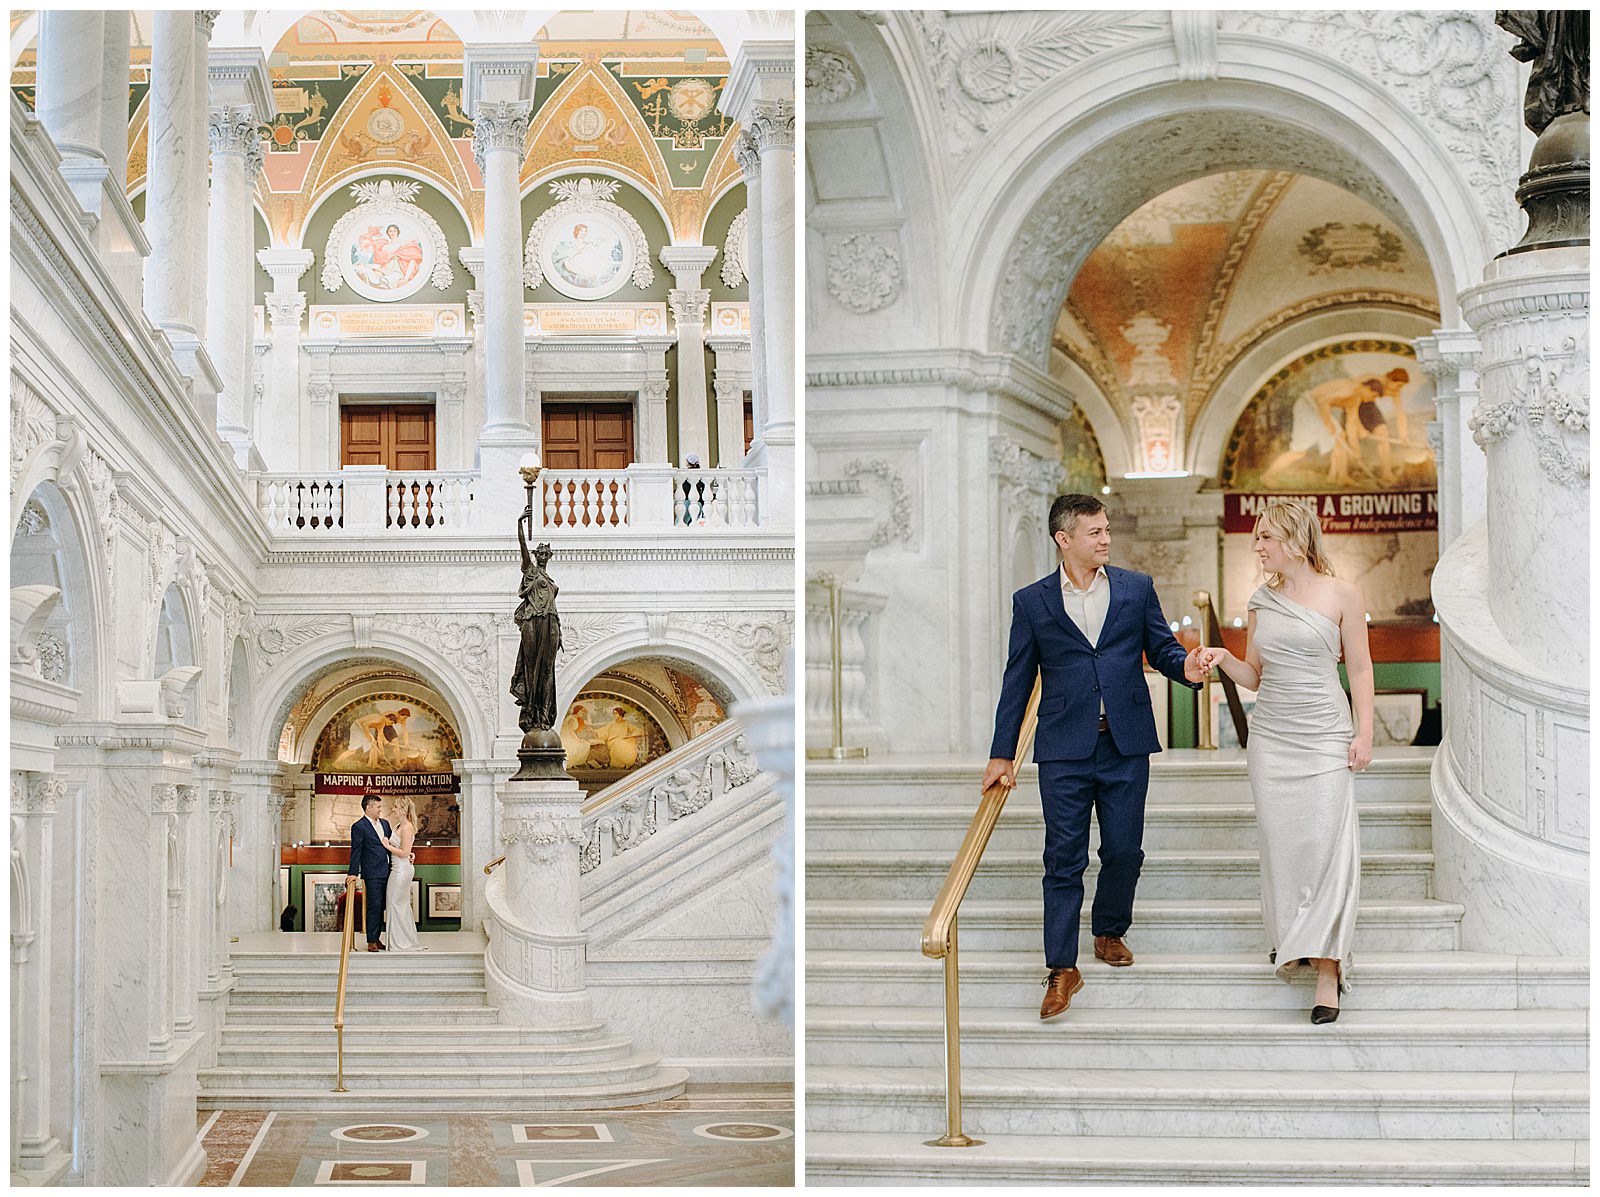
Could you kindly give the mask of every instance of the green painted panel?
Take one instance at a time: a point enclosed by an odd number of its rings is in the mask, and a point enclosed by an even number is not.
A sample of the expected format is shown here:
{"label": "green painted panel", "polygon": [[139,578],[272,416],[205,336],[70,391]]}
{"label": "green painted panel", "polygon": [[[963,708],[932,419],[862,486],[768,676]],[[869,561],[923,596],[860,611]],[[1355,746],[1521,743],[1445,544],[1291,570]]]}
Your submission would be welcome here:
{"label": "green painted panel", "polygon": [[745,187],[741,184],[734,187],[717,201],[708,216],[703,237],[703,244],[716,247],[720,252],[706,272],[704,281],[711,294],[712,302],[749,302],[749,281],[743,281],[736,287],[729,288],[722,280],[723,248],[730,226],[739,213],[746,210],[748,199]]}

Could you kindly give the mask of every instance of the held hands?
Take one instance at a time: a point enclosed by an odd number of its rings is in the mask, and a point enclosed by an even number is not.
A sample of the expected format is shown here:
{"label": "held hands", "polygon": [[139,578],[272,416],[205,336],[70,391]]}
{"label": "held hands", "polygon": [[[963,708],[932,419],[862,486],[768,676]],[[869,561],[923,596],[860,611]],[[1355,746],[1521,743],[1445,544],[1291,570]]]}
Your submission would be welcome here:
{"label": "held hands", "polygon": [[1213,666],[1226,656],[1226,650],[1219,648],[1201,648],[1197,647],[1189,652],[1185,659],[1184,672],[1187,680],[1195,684],[1203,683],[1208,677]]}
{"label": "held hands", "polygon": [[997,782],[1001,783],[1008,789],[1015,787],[1015,778],[1012,772],[1012,762],[1003,758],[992,758],[989,762],[980,786],[980,792],[985,792]]}
{"label": "held hands", "polygon": [[1359,772],[1363,771],[1370,765],[1372,758],[1372,738],[1370,734],[1355,736],[1350,743],[1348,751],[1348,766],[1352,771]]}

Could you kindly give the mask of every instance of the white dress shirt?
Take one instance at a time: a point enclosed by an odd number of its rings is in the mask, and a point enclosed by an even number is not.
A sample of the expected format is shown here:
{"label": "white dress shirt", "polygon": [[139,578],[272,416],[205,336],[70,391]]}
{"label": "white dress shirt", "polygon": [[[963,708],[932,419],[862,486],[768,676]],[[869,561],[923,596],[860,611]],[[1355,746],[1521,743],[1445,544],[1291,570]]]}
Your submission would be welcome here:
{"label": "white dress shirt", "polygon": [[[1093,646],[1097,644],[1108,612],[1110,595],[1109,580],[1104,566],[1098,568],[1087,589],[1080,589],[1075,586],[1063,565],[1059,570],[1061,594],[1066,613]],[[1099,712],[1103,717],[1105,709],[1102,695]]]}

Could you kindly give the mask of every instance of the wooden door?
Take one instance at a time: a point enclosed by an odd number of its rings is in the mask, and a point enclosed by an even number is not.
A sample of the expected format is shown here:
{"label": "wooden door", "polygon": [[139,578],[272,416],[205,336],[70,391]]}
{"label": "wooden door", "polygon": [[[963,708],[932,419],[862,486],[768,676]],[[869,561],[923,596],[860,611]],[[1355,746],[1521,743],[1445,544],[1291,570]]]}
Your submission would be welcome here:
{"label": "wooden door", "polygon": [[392,471],[430,471],[435,469],[435,415],[433,406],[428,404],[350,404],[341,407],[341,465],[381,465]]}
{"label": "wooden door", "polygon": [[[754,436],[753,401],[747,392],[743,402],[744,453],[748,455]],[[729,462],[724,464],[730,467],[736,466],[740,463]]]}
{"label": "wooden door", "polygon": [[621,470],[633,463],[634,435],[632,404],[560,403],[544,402],[542,406],[543,465],[553,470]]}

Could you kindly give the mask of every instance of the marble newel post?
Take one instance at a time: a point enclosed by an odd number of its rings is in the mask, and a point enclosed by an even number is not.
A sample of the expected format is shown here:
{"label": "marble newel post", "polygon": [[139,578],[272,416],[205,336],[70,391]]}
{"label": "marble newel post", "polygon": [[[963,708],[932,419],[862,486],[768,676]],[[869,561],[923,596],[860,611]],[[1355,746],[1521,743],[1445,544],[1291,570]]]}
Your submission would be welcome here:
{"label": "marble newel post", "polygon": [[1467,528],[1441,557],[1432,582],[1440,622],[1445,738],[1433,769],[1437,896],[1464,904],[1460,946],[1470,950],[1589,954],[1589,659],[1593,633],[1589,608],[1591,424],[1587,21],[1579,41],[1561,15],[1548,11],[1501,11],[1495,19],[1523,39],[1514,53],[1536,59],[1524,114],[1539,138],[1516,195],[1531,220],[1524,241],[1489,264],[1482,283],[1460,294],[1461,311],[1483,346],[1477,372],[1481,399],[1467,424],[1485,457],[1486,519]]}
{"label": "marble newel post", "polygon": [[[692,453],[704,467],[710,468],[710,424],[704,356],[705,328],[711,292],[700,287],[704,271],[718,251],[715,247],[691,246],[669,246],[660,249],[660,261],[675,277],[678,286],[669,292],[669,304],[674,316],[677,335],[678,449],[680,467]],[[729,454],[719,450],[718,464],[726,464]]]}

